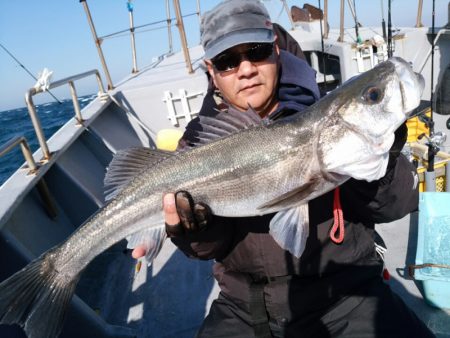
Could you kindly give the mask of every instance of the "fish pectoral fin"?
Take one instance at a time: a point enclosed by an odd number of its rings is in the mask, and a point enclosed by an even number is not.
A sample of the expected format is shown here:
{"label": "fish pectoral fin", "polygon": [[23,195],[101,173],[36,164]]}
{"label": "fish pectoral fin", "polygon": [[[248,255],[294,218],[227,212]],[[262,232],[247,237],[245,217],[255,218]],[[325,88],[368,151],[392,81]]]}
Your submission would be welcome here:
{"label": "fish pectoral fin", "polygon": [[279,210],[289,208],[296,205],[303,203],[306,198],[313,192],[319,183],[319,179],[313,177],[311,180],[295,189],[288,192],[274,199],[269,201],[258,207],[258,210],[264,211],[268,209],[272,209],[274,208]]}
{"label": "fish pectoral fin", "polygon": [[108,201],[115,197],[129,182],[146,168],[153,166],[162,161],[174,155],[174,153],[142,147],[136,147],[118,151],[114,156],[113,159],[107,169],[104,181],[105,193],[105,200]]}
{"label": "fish pectoral fin", "polygon": [[309,223],[308,204],[304,203],[294,208],[286,209],[279,212],[273,217],[270,223],[270,230],[269,232],[276,242],[284,249],[289,251],[293,255],[298,258],[301,256],[305,248],[307,239],[309,235]]}
{"label": "fish pectoral fin", "polygon": [[142,230],[131,235],[126,238],[128,242],[127,244],[127,248],[132,249],[136,247],[142,245],[146,247],[146,251],[145,259],[149,267],[161,250],[165,240],[167,236],[164,223],[160,225],[147,229]]}

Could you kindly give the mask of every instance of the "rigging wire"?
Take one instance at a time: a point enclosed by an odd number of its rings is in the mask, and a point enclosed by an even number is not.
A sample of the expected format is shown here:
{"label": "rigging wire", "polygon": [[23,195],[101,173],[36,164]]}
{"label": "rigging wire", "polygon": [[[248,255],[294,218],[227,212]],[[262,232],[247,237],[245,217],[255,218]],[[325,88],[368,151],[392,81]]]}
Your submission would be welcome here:
{"label": "rigging wire", "polygon": [[[127,28],[113,33],[102,36],[99,37],[100,40],[104,40],[108,38],[111,38],[121,36],[125,36],[129,33],[130,29],[131,28]],[[139,29],[153,25],[159,24],[167,22],[167,18],[163,20],[155,21],[150,23],[139,25],[134,27],[135,31]],[[197,15],[197,13],[191,13],[189,14],[184,15],[181,17],[186,18],[192,16]],[[155,29],[152,29],[146,30],[144,31],[149,31],[159,29],[161,28],[159,27]],[[170,21],[174,21],[177,19],[175,18],[171,18]],[[167,26],[162,27],[167,29]],[[175,24],[170,25],[174,27]]]}
{"label": "rigging wire", "polygon": [[[0,43],[0,47],[15,61],[21,67],[35,80],[38,81],[38,80],[23,64],[7,49],[4,45]],[[60,104],[62,104],[62,102],[57,98],[48,90],[46,91]]]}

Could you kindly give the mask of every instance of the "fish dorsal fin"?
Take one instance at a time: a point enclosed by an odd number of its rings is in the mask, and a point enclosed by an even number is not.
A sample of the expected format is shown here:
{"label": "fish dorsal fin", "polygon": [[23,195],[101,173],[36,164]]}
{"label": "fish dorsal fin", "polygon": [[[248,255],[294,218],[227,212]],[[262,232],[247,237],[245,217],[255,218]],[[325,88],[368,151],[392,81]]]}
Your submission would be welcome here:
{"label": "fish dorsal fin", "polygon": [[283,210],[277,213],[272,219],[270,223],[270,230],[269,232],[276,242],[284,249],[289,251],[293,255],[299,259],[305,248],[307,239],[309,235],[309,224],[308,203],[304,203],[296,207]]}
{"label": "fish dorsal fin", "polygon": [[194,146],[203,145],[226,136],[236,133],[241,130],[264,124],[264,120],[258,115],[254,109],[250,107],[246,112],[242,112],[230,105],[227,111],[221,111],[217,110],[218,114],[214,116],[206,116],[200,115],[199,117],[202,130],[197,132],[197,137],[198,141],[194,143]]}
{"label": "fish dorsal fin", "polygon": [[142,147],[137,147],[135,148],[130,148],[118,151],[114,156],[107,170],[104,181],[105,193],[105,200],[108,201],[115,197],[122,189],[125,186],[136,176],[146,168],[153,166],[158,163],[173,155],[173,153]]}

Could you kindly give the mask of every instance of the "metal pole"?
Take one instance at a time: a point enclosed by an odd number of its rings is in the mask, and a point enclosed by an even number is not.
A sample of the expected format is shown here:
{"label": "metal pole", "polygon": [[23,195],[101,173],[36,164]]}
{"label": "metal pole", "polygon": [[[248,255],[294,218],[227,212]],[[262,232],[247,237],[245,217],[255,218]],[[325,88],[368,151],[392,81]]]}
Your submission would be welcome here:
{"label": "metal pole", "polygon": [[137,63],[136,52],[135,41],[135,37],[134,30],[135,30],[134,26],[133,7],[133,3],[132,5],[131,0],[128,0],[127,6],[129,13],[130,28],[131,46],[132,50],[133,66],[132,73],[136,73],[138,72]]}
{"label": "metal pole", "polygon": [[73,81],[69,81],[68,83],[69,85],[72,99],[76,118],[80,125],[82,125],[83,121],[77,95],[74,83]]}
{"label": "metal pole", "polygon": [[445,166],[445,177],[446,185],[445,190],[446,192],[450,192],[450,161],[447,161],[446,165]]}
{"label": "metal pole", "polygon": [[25,100],[27,105],[32,123],[36,132],[36,135],[42,151],[44,160],[50,160],[51,154],[47,145],[41,124],[36,111],[32,98],[36,91],[33,87],[27,92],[25,96]]}
{"label": "metal pole", "polygon": [[436,36],[435,31],[435,0],[433,0],[432,3],[432,35],[431,56],[431,79],[430,83],[431,87],[430,100],[431,103],[430,108],[430,121],[432,122],[430,126],[430,137],[432,137],[434,133],[433,113],[434,111],[433,107],[434,91],[434,58],[435,40]]}
{"label": "metal pole", "polygon": [[201,11],[200,4],[200,0],[197,0],[197,14],[199,22],[200,25],[201,23]]}
{"label": "metal pole", "polygon": [[382,24],[383,38],[385,42],[387,40],[386,25],[384,15],[384,7],[383,0],[381,0],[380,5],[381,3],[381,10],[382,20]]}
{"label": "metal pole", "polygon": [[323,14],[324,20],[324,31],[323,38],[326,39],[328,38],[329,33],[328,16],[328,0],[324,0],[324,10]]}
{"label": "metal pole", "polygon": [[114,88],[106,63],[101,47],[101,40],[99,40],[93,22],[86,0],[79,0],[83,5],[91,30],[97,49],[102,65],[108,84],[108,89],[110,90]]}
{"label": "metal pole", "polygon": [[26,139],[24,136],[16,136],[1,146],[0,151],[0,157],[3,156],[10,151],[18,144],[20,144],[21,150],[30,170],[29,174],[33,173],[37,173],[35,172],[39,169],[32,155],[30,148]]}
{"label": "metal pole", "polygon": [[[321,40],[322,58],[322,62],[324,81],[324,90],[326,93],[327,89],[326,70],[325,56],[324,47],[324,38],[322,28],[323,19],[321,17],[320,22],[320,28]],[[321,10],[321,0],[318,0],[319,10]]]}
{"label": "metal pole", "polygon": [[293,30],[295,29],[295,25],[290,11],[288,6],[286,2],[286,0],[281,0],[284,6],[286,12],[290,21],[291,25],[291,29]]}
{"label": "metal pole", "polygon": [[176,13],[177,22],[177,26],[179,30],[181,42],[185,59],[186,65],[188,69],[189,74],[193,73],[192,63],[191,62],[189,52],[187,45],[187,42],[184,27],[182,16],[179,3],[179,0],[173,0],[174,6]]}
{"label": "metal pole", "polygon": [[362,40],[359,34],[359,23],[357,19],[356,5],[355,0],[353,0],[353,10],[355,25],[355,29],[356,39],[358,44],[362,43]]}
{"label": "metal pole", "polygon": [[169,0],[166,0],[166,10],[167,22],[168,34],[169,50],[169,54],[172,54],[173,50],[173,46],[171,28],[171,21],[170,9]]}
{"label": "metal pole", "polygon": [[388,56],[389,58],[393,56],[392,39],[392,30],[391,11],[391,0],[388,0]]}
{"label": "metal pole", "polygon": [[418,27],[423,27],[422,20],[422,16],[423,0],[419,0],[418,7],[417,17],[416,22],[416,26],[414,27],[420,28]]}
{"label": "metal pole", "polygon": [[341,0],[340,13],[340,34],[338,40],[339,42],[343,42],[344,40],[344,0]]}
{"label": "metal pole", "polygon": [[105,94],[105,92],[101,78],[99,73],[96,69],[95,74],[99,89],[99,94],[100,96],[104,94]]}

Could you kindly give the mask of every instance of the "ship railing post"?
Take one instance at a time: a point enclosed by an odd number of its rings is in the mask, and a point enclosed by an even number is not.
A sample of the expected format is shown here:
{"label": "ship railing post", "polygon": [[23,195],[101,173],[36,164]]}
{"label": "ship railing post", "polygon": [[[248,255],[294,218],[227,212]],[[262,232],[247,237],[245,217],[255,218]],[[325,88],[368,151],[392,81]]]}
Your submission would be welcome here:
{"label": "ship railing post", "polygon": [[48,161],[51,156],[43,131],[40,121],[38,117],[32,97],[36,92],[36,88],[32,88],[25,94],[25,100],[34,129],[39,143],[43,154],[43,160]]}
{"label": "ship railing post", "polygon": [[344,0],[341,0],[340,9],[340,32],[338,40],[339,42],[343,42],[344,40]]}
{"label": "ship railing post", "polygon": [[83,5],[91,30],[97,49],[102,65],[108,84],[108,89],[110,90],[114,88],[106,62],[103,53],[101,46],[101,41],[98,37],[96,31],[90,12],[89,8],[87,4],[86,0],[79,0]]}
{"label": "ship railing post", "polygon": [[130,24],[131,47],[132,49],[133,66],[132,73],[137,73],[138,71],[137,64],[137,60],[135,42],[135,36],[134,32],[135,30],[134,26],[133,7],[131,0],[128,0],[128,4],[127,2],[128,7]]}
{"label": "ship railing post", "polygon": [[169,0],[166,0],[166,13],[167,19],[168,37],[169,49],[168,53],[171,54],[172,54],[173,50],[172,33],[171,26],[172,23],[170,9]]}
{"label": "ship railing post", "polygon": [[76,119],[81,126],[83,123],[83,119],[81,115],[81,111],[77,95],[75,86],[73,81],[69,81],[68,83],[69,85],[72,99],[75,113],[76,117]]}
{"label": "ship railing post", "polygon": [[419,0],[418,7],[417,17],[416,22],[416,27],[418,28],[423,27],[422,20],[422,16],[423,0]]}
{"label": "ship railing post", "polygon": [[193,69],[192,64],[190,59],[189,50],[187,46],[187,41],[184,28],[183,20],[180,7],[179,0],[173,0],[177,21],[177,26],[179,30],[181,43],[187,68],[189,73],[193,73]]}

